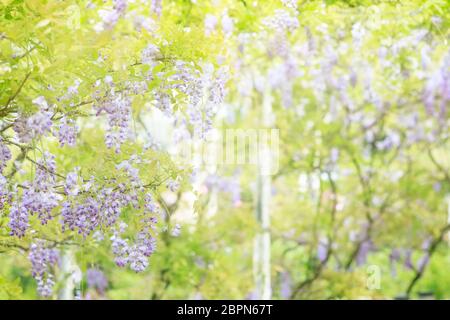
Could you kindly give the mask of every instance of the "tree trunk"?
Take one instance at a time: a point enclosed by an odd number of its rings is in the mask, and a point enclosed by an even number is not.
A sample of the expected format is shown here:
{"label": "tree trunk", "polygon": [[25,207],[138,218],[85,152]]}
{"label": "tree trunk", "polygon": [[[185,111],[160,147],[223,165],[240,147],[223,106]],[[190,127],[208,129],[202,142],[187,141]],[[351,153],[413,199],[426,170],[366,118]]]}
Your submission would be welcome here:
{"label": "tree trunk", "polygon": [[[73,250],[68,248],[64,253],[61,258],[61,262],[60,277],[61,288],[58,294],[58,300],[73,300],[75,297],[74,293],[75,289],[80,291],[81,275],[81,271],[76,263]],[[78,293],[81,294],[81,292]]]}
{"label": "tree trunk", "polygon": [[259,231],[255,238],[254,247],[254,272],[256,288],[256,298],[266,300],[271,299],[272,295],[271,282],[271,247],[270,224],[271,181],[270,170],[272,158],[268,143],[269,133],[272,123],[272,116],[271,93],[268,88],[263,96],[262,117],[262,124],[265,130],[260,131],[258,138],[258,170],[257,185],[256,210],[256,218],[259,225]]}

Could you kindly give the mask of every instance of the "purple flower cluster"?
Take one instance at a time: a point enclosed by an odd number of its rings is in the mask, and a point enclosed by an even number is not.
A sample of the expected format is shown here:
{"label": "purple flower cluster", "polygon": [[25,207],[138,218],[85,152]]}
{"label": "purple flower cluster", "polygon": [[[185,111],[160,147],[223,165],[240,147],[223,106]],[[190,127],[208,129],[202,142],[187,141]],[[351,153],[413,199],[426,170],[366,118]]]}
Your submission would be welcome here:
{"label": "purple flower cluster", "polygon": [[29,226],[29,215],[28,211],[24,205],[20,203],[13,202],[10,208],[9,219],[9,223],[8,225],[11,230],[10,233],[11,236],[16,236],[20,238],[25,236],[26,231]]}
{"label": "purple flower cluster", "polygon": [[228,37],[232,35],[234,28],[234,23],[235,25],[234,19],[229,16],[227,10],[226,10],[222,13],[221,24],[223,33]]}
{"label": "purple flower cluster", "polygon": [[0,209],[2,209],[7,201],[11,199],[11,194],[8,189],[8,185],[7,180],[3,175],[3,171],[6,166],[7,162],[11,159],[11,152],[7,146],[3,143],[3,138],[0,137]]}
{"label": "purple flower cluster", "polygon": [[59,140],[61,146],[67,145],[70,146],[74,146],[76,143],[76,139],[78,128],[73,119],[70,119],[64,118],[60,121],[59,125],[59,129],[57,133],[57,136]]}
{"label": "purple flower cluster", "polygon": [[[55,175],[56,165],[54,156],[46,151],[43,158],[38,161],[36,165],[36,172],[34,180],[30,182],[27,181],[22,184],[23,190],[21,198],[16,191],[17,198],[13,203],[10,209],[9,218],[9,226],[11,230],[11,235],[23,237],[29,225],[28,222],[29,215],[37,214],[42,224],[46,224],[52,217],[51,213],[55,208],[59,206],[59,202],[62,200],[62,196],[55,191]],[[7,196],[7,194],[2,195]]]}
{"label": "purple flower cluster", "polygon": [[[181,61],[176,62],[177,73],[170,78],[175,82],[173,88],[180,91],[187,96],[187,107],[186,112],[188,116],[188,121],[194,129],[194,135],[200,138],[205,138],[207,133],[211,130],[214,117],[216,115],[218,108],[224,101],[226,93],[225,86],[229,78],[227,67],[221,67],[215,73],[213,65],[207,64],[204,66],[202,72],[200,72],[191,66]],[[185,124],[181,120],[180,124]]]}
{"label": "purple flower cluster", "polygon": [[178,191],[180,185],[178,181],[176,180],[178,179],[173,180],[175,179],[170,179],[167,184],[167,188],[172,192],[177,192],[177,189]]}
{"label": "purple flower cluster", "polygon": [[144,207],[147,212],[151,214],[152,213],[157,213],[159,212],[159,208],[155,201],[153,199],[152,195],[149,193],[148,192],[145,196],[145,203]]}
{"label": "purple flower cluster", "polygon": [[145,250],[146,247],[135,244],[130,249],[128,257],[128,261],[130,265],[130,269],[136,272],[143,272],[148,266],[149,262],[146,255],[144,253],[143,249]]}
{"label": "purple flower cluster", "polygon": [[51,190],[39,190],[32,186],[29,188],[24,190],[22,197],[22,204],[30,214],[38,214],[39,219],[42,224],[46,224],[50,220],[52,219],[52,210],[57,207],[62,199],[61,195]]}
{"label": "purple flower cluster", "polygon": [[125,15],[127,7],[127,0],[113,0],[113,6],[112,10],[99,10],[98,13],[101,19],[102,19],[102,23],[100,23],[94,26],[94,27],[98,33],[104,30],[112,29],[118,22],[121,17]]}
{"label": "purple flower cluster", "polygon": [[422,99],[428,113],[431,114],[435,114],[440,117],[444,118],[446,114],[448,105],[450,101],[450,53],[444,57],[439,68],[428,76],[425,85]]}
{"label": "purple flower cluster", "polygon": [[97,290],[102,296],[108,286],[108,280],[104,273],[100,270],[96,268],[91,268],[86,271],[87,284],[89,288]]}
{"label": "purple flower cluster", "polygon": [[67,229],[74,231],[74,230],[78,230],[78,233],[85,237],[92,233],[100,224],[101,220],[100,215],[100,208],[98,203],[93,197],[89,197],[80,204],[73,205],[69,202],[63,203],[63,207],[61,212],[62,218],[62,224],[63,232]]}
{"label": "purple flower cluster", "polygon": [[154,231],[157,221],[155,217],[145,217],[143,220],[144,226],[138,234],[137,234],[135,243],[130,249],[130,253],[128,258],[130,264],[130,268],[136,272],[142,272],[147,268],[148,264],[148,258],[155,252],[156,248],[156,240],[151,233]]}
{"label": "purple flower cluster", "polygon": [[365,264],[367,260],[367,257],[369,253],[372,249],[374,249],[373,243],[369,240],[365,240],[367,241],[363,241],[360,246],[356,257],[356,264],[359,266]]}
{"label": "purple flower cluster", "polygon": [[[79,176],[79,169],[77,168],[66,176],[65,191],[68,197],[66,201],[62,203],[61,218],[61,223],[63,231],[68,230],[76,230],[85,237],[89,235],[101,227],[110,227],[115,223],[123,207],[130,203],[130,195],[120,188],[115,189],[108,187],[97,189],[92,186],[92,180],[82,184],[82,180]],[[82,194],[86,194],[86,197],[75,197]]]}
{"label": "purple flower cluster", "polygon": [[170,117],[173,116],[173,106],[170,95],[163,90],[154,93],[154,97],[156,102],[156,107],[163,112],[166,116]]}
{"label": "purple flower cluster", "polygon": [[151,8],[152,12],[159,16],[162,14],[162,0],[151,0]]}
{"label": "purple flower cluster", "polygon": [[209,35],[214,32],[218,23],[218,20],[216,16],[209,14],[208,13],[205,17],[204,22],[205,34],[208,35]]}
{"label": "purple flower cluster", "polygon": [[144,230],[138,233],[135,244],[129,245],[128,240],[121,237],[120,232],[115,232],[111,238],[112,244],[112,250],[115,257],[115,262],[119,267],[123,267],[129,265],[132,270],[136,272],[142,272],[148,267],[148,257],[156,250],[156,240],[152,236],[148,230]]}
{"label": "purple flower cluster", "polygon": [[54,185],[56,181],[56,163],[54,155],[46,151],[41,159],[37,162],[36,169],[35,179],[34,179],[33,183],[38,190],[47,190],[51,189]]}
{"label": "purple flower cluster", "polygon": [[52,119],[52,113],[44,97],[41,96],[33,100],[33,103],[37,105],[40,108],[39,111],[28,117],[22,116],[18,117],[15,121],[13,127],[18,136],[20,141],[24,143],[30,143],[34,138],[45,135],[46,133],[51,131],[51,128],[53,124]]}
{"label": "purple flower cluster", "polygon": [[125,223],[120,223],[118,229],[115,229],[113,235],[110,239],[112,243],[112,251],[115,257],[116,264],[120,267],[129,266],[134,272],[142,272],[148,267],[148,258],[156,251],[156,239],[154,236],[156,229],[157,220],[153,213],[158,213],[158,208],[150,194],[147,194],[145,198],[144,212],[141,221],[143,226],[136,236],[135,242],[131,245],[128,239],[124,239],[122,236],[127,226]]}
{"label": "purple flower cluster", "polygon": [[225,86],[229,78],[228,72],[228,68],[226,67],[222,67],[218,69],[214,78],[212,81],[210,88],[209,99],[210,102],[215,105],[219,105],[223,103],[226,95],[226,91]]}
{"label": "purple flower cluster", "polygon": [[[83,183],[83,179],[79,176],[79,167],[67,174],[64,185],[66,199],[61,204],[61,223],[63,232],[68,230],[76,231],[85,238],[102,228],[107,228],[115,225],[123,208],[130,205],[136,210],[143,209],[142,228],[138,235],[136,244],[128,245],[128,240],[122,239],[121,235],[124,231],[115,231],[112,238],[113,252],[116,257],[116,263],[120,266],[129,265],[138,270],[139,253],[147,258],[153,250],[155,242],[152,235],[148,232],[156,223],[156,218],[151,215],[158,212],[158,207],[150,194],[146,192],[139,175],[138,165],[143,162],[139,156],[134,155],[118,164],[116,168],[126,173],[128,184],[120,183],[110,186],[96,187],[91,180]],[[139,204],[141,196],[144,201],[143,205]],[[136,261],[133,265],[130,261]]]}
{"label": "purple flower cluster", "polygon": [[326,237],[321,237],[317,246],[317,259],[322,263],[326,260],[329,252],[329,242],[327,238]]}
{"label": "purple flower cluster", "polygon": [[139,169],[135,167],[133,167],[132,163],[140,163],[140,159],[134,156],[129,159],[130,160],[125,160],[120,163],[120,164],[116,165],[116,169],[120,170],[124,170],[126,172],[129,179],[130,184],[133,188],[137,188],[142,187],[142,182],[139,176]]}
{"label": "purple flower cluster", "polygon": [[131,203],[133,203],[137,208],[137,197],[135,193],[128,193],[123,190],[119,189],[115,190],[111,188],[104,188],[99,192],[98,200],[101,204],[100,210],[101,216],[101,221],[103,226],[108,227],[114,225],[119,217],[122,208]]}
{"label": "purple flower cluster", "polygon": [[262,24],[269,29],[274,30],[277,32],[282,33],[286,31],[293,31],[299,27],[299,23],[297,18],[289,13],[287,10],[281,9],[277,9],[272,17],[268,17],[263,19]]}
{"label": "purple flower cluster", "polygon": [[[413,259],[413,249],[404,249],[393,248],[389,256],[389,260],[391,268],[391,273],[394,277],[396,274],[396,262],[402,262],[404,266],[408,269],[422,272],[424,268],[428,265],[430,257],[427,246],[423,246],[422,249],[423,253],[417,262],[417,268],[414,264]],[[429,240],[428,245],[432,244]]]}
{"label": "purple flower cluster", "polygon": [[113,7],[116,12],[120,15],[123,15],[125,12],[127,8],[127,1],[125,0],[113,0]]}
{"label": "purple flower cluster", "polygon": [[181,233],[181,228],[180,224],[176,224],[172,229],[171,234],[174,237],[178,237]]}
{"label": "purple flower cluster", "polygon": [[11,158],[11,152],[9,148],[3,143],[3,139],[4,138],[0,137],[0,173],[2,173],[4,168],[6,167],[7,161],[9,161]]}
{"label": "purple flower cluster", "polygon": [[44,243],[42,241],[38,241],[30,246],[29,257],[32,267],[32,275],[35,279],[37,283],[39,295],[46,297],[50,297],[52,294],[53,287],[55,283],[54,278],[52,271],[53,267],[58,263],[59,259],[59,253],[57,249],[46,248]]}
{"label": "purple flower cluster", "polygon": [[79,173],[79,168],[75,168],[75,170],[67,174],[64,188],[65,192],[68,196],[74,196],[78,195],[80,189],[79,180],[80,180]]}
{"label": "purple flower cluster", "polygon": [[121,222],[118,227],[113,229],[113,234],[110,239],[112,243],[112,252],[115,257],[115,262],[119,267],[123,267],[127,265],[128,261],[129,247],[128,243],[128,239],[123,239],[121,235],[125,232],[127,226],[125,223]]}
{"label": "purple flower cluster", "polygon": [[97,108],[97,115],[100,115],[102,111],[105,111],[107,115],[107,125],[108,123],[107,132],[105,138],[105,142],[108,148],[115,148],[116,153],[120,153],[120,147],[130,136],[131,108],[131,102],[128,96],[123,93],[116,93],[112,92],[112,98],[102,103],[102,105]]}
{"label": "purple flower cluster", "polygon": [[6,178],[1,174],[0,175],[0,210],[4,208],[5,203],[9,202],[12,198],[12,194],[9,192],[8,187],[8,182]]}

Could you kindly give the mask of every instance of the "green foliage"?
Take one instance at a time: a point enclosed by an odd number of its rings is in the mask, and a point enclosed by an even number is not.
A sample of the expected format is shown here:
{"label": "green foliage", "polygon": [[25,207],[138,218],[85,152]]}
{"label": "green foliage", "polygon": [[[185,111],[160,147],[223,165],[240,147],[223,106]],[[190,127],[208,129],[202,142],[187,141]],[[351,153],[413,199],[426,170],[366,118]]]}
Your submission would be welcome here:
{"label": "green foliage", "polygon": [[20,285],[19,281],[17,278],[15,281],[11,282],[1,277],[0,278],[0,299],[4,300],[13,299],[17,299],[21,297],[22,293],[22,289]]}
{"label": "green foliage", "polygon": [[[57,167],[64,176],[76,167],[81,167],[80,176],[87,181],[90,177],[103,186],[127,182],[127,175],[114,168],[135,153],[149,161],[138,166],[139,176],[167,212],[157,227],[168,226],[158,237],[157,251],[151,259],[149,269],[140,275],[117,267],[111,259],[111,241],[97,242],[94,235],[63,234],[57,218],[42,226],[35,215],[30,218],[35,231],[20,240],[9,236],[8,220],[9,204],[0,209],[0,299],[37,299],[27,260],[27,251],[35,238],[46,239],[66,252],[76,248],[76,261],[83,274],[92,267],[102,269],[109,281],[105,296],[112,299],[181,299],[185,298],[238,299],[248,297],[254,286],[252,269],[254,237],[261,230],[255,218],[255,168],[245,168],[238,179],[243,187],[240,207],[232,206],[229,194],[220,194],[216,204],[211,193],[190,189],[190,165],[174,159],[165,151],[144,148],[145,127],[140,116],[151,108],[153,93],[137,93],[132,100],[135,141],[124,143],[120,155],[105,146],[103,122],[91,122],[93,104],[107,100],[108,91],[105,83],[95,86],[97,80],[111,76],[119,93],[128,83],[151,73],[145,83],[150,91],[165,84],[174,73],[176,61],[183,60],[199,70],[205,63],[249,66],[230,71],[237,78],[246,76],[243,71],[265,73],[272,67],[284,62],[284,58],[270,56],[266,47],[256,40],[245,46],[220,31],[208,36],[204,31],[204,15],[213,14],[220,18],[226,12],[235,22],[235,33],[252,34],[262,31],[268,40],[279,40],[275,30],[261,28],[261,20],[283,7],[280,1],[223,0],[217,5],[208,0],[187,0],[165,1],[160,19],[138,1],[129,3],[130,10],[159,21],[157,32],[137,31],[132,21],[120,20],[113,30],[96,31],[97,10],[111,6],[111,1],[92,1],[96,9],[88,9],[83,1],[50,1],[0,0],[0,118],[5,126],[2,136],[11,137],[13,120],[19,115],[33,114],[36,108],[31,101],[39,95],[58,107],[55,117],[65,116],[77,120],[81,128],[76,147],[60,147],[55,138],[37,139],[30,150],[20,145],[12,146],[13,161],[23,161],[23,173],[15,175],[13,163],[5,169],[19,185],[34,175],[36,162],[45,150],[57,155]],[[318,100],[314,89],[307,85],[316,75],[310,69],[293,86],[295,108],[283,107],[284,92],[273,91],[274,127],[280,129],[280,171],[272,178],[273,189],[271,221],[273,298],[282,299],[282,276],[289,272],[293,289],[306,282],[310,284],[291,298],[324,299],[393,298],[404,293],[415,273],[398,262],[393,276],[389,256],[391,248],[411,248],[414,266],[422,258],[423,239],[438,237],[447,221],[446,195],[450,192],[448,132],[443,132],[441,141],[409,145],[398,149],[380,150],[374,145],[388,136],[389,130],[399,131],[402,139],[406,134],[397,119],[415,110],[430,130],[437,125],[437,120],[428,121],[422,104],[408,98],[418,96],[425,81],[416,75],[401,77],[419,63],[421,47],[402,47],[391,63],[399,69],[384,68],[377,57],[380,46],[391,47],[417,29],[425,28],[436,45],[430,60],[439,61],[449,50],[450,2],[443,0],[374,1],[364,0],[297,1],[300,27],[285,37],[289,43],[307,44],[311,37],[321,40],[325,33],[330,41],[346,48],[337,54],[340,63],[332,72],[332,76],[343,77],[363,59],[373,68],[379,94],[385,97],[404,97],[407,103],[397,100],[375,125],[374,144],[364,142],[367,128],[342,116],[335,121],[327,121],[334,97],[327,93],[323,102]],[[241,82],[231,81],[227,84],[229,104],[222,106],[235,115],[234,122],[223,121],[223,129],[261,128],[263,96],[254,90],[243,99]],[[434,253],[433,258],[413,293],[430,291],[438,298],[450,298],[448,269],[449,253],[446,237]],[[362,267],[354,262],[355,244],[349,240],[353,232],[364,227],[366,222],[371,224],[371,238],[377,245],[377,250]],[[372,32],[360,49],[352,45],[348,30],[362,20]],[[328,267],[321,269],[316,250],[324,237],[333,238],[335,246]],[[153,69],[141,63],[141,52],[150,43],[157,45],[162,53]],[[130,204],[120,216],[131,227],[126,234],[132,241],[141,220]],[[367,289],[367,265],[378,265],[381,270],[381,289]],[[72,103],[59,103],[59,99],[74,83],[74,79],[82,80]],[[336,180],[328,166],[334,148],[340,150],[338,164],[342,177]],[[165,193],[167,180],[180,179],[181,189],[173,199]],[[348,90],[349,98],[364,102],[364,85],[356,85]],[[373,103],[360,102],[358,111],[376,115],[377,107]],[[98,297],[83,277],[82,292]],[[321,65],[316,57],[308,55],[302,65]],[[182,225],[180,237],[173,237],[170,233],[176,222]],[[212,204],[218,207],[213,217],[207,213]],[[174,101],[175,109],[184,112],[182,102]],[[317,41],[318,50],[325,50],[327,42]],[[222,170],[229,176],[236,168],[230,166]],[[184,198],[182,194],[197,198],[195,202]],[[91,97],[96,90],[98,102]],[[20,157],[25,149],[28,158]]]}

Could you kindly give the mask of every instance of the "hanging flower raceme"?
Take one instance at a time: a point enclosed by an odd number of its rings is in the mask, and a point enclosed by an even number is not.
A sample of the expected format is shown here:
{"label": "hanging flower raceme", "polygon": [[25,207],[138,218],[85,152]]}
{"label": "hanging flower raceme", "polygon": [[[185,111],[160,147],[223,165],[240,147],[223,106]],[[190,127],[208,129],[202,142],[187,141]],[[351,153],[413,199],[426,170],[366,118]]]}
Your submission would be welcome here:
{"label": "hanging flower raceme", "polygon": [[6,167],[7,163],[11,158],[12,157],[11,152],[8,146],[4,144],[3,138],[1,136],[0,139],[0,173],[2,173],[4,168]]}
{"label": "hanging flower raceme", "polygon": [[38,289],[38,294],[44,297],[50,297],[52,293],[55,282],[53,271],[59,260],[59,254],[58,250],[46,247],[46,243],[43,241],[36,241],[35,243],[31,244],[29,252],[29,259],[31,263],[32,267],[32,275],[37,283]]}
{"label": "hanging flower raceme", "polygon": [[105,136],[105,143],[108,148],[115,148],[116,153],[120,153],[120,147],[126,140],[130,138],[131,108],[131,101],[125,93],[115,93],[113,89],[111,89],[111,94],[108,99],[99,103],[99,105],[93,105],[97,112],[98,117],[104,110],[107,116],[107,132]]}
{"label": "hanging flower raceme", "polygon": [[8,182],[6,178],[1,174],[0,175],[0,209],[3,209],[6,203],[10,202],[12,198],[12,193],[9,192],[8,187]]}
{"label": "hanging flower raceme", "polygon": [[60,122],[59,125],[59,129],[57,133],[56,134],[59,140],[61,146],[67,145],[70,146],[74,146],[76,143],[76,137],[78,129],[78,128],[73,119],[68,119],[64,117]]}
{"label": "hanging flower raceme", "polygon": [[153,200],[152,194],[146,194],[145,199],[144,210],[140,222],[142,226],[136,236],[134,243],[130,243],[130,241],[122,236],[126,230],[127,226],[126,224],[122,222],[114,229],[112,237],[110,238],[112,245],[112,251],[115,257],[116,264],[120,267],[124,267],[128,265],[134,272],[141,272],[145,270],[149,264],[148,259],[156,250],[156,240],[155,236],[157,231],[156,229],[157,219],[155,214],[159,212],[159,208]]}
{"label": "hanging flower raceme", "polygon": [[20,237],[18,238],[24,237],[27,230],[29,226],[29,213],[25,206],[21,203],[13,202],[10,207],[9,220],[10,235]]}

